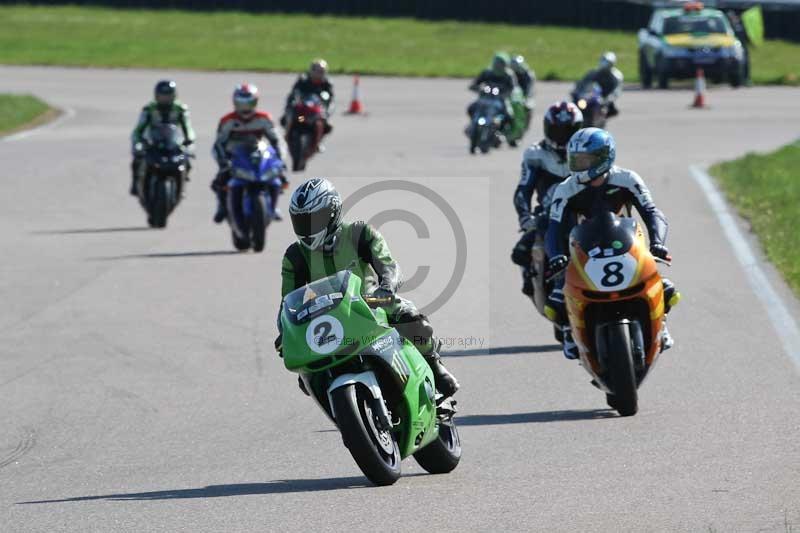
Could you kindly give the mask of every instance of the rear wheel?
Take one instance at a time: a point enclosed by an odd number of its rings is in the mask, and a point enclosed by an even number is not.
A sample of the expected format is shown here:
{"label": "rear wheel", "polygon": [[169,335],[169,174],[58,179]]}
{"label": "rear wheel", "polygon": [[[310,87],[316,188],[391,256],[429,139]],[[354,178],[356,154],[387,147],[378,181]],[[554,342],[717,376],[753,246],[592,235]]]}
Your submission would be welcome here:
{"label": "rear wheel", "polygon": [[461,457],[462,451],[460,439],[455,422],[451,419],[450,421],[439,423],[439,434],[436,440],[435,440],[414,454],[414,458],[423,469],[432,474],[439,474],[448,473],[455,469],[459,462]]}
{"label": "rear wheel", "polygon": [[613,393],[607,400],[610,406],[614,407],[621,416],[633,416],[638,410],[638,393],[632,357],[632,351],[629,327],[626,322],[606,325],[605,329],[605,350],[604,359],[608,374],[608,382]]}
{"label": "rear wheel", "polygon": [[343,439],[353,458],[366,477],[373,483],[380,486],[390,485],[396,482],[401,473],[401,459],[397,442],[389,429],[380,429],[377,419],[372,409],[374,400],[368,390],[362,385],[352,384],[334,390],[331,396],[333,411]]}
{"label": "rear wheel", "polygon": [[255,252],[261,252],[265,248],[267,220],[263,196],[259,194],[253,200],[251,219],[249,224],[252,238],[252,247]]}
{"label": "rear wheel", "polygon": [[235,248],[240,251],[250,250],[251,244],[250,239],[246,237],[242,238],[238,237],[235,231],[231,230],[232,238],[233,243]]}

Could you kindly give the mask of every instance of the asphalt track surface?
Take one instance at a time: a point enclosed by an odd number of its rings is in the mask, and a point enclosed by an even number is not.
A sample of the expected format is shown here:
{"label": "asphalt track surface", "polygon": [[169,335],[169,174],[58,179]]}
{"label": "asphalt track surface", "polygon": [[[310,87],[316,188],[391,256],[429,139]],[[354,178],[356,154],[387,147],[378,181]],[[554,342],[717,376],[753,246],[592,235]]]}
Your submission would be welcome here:
{"label": "asphalt track surface", "polygon": [[[302,394],[273,351],[280,257],[292,238],[288,222],[272,226],[265,254],[233,254],[228,229],[211,223],[213,201],[208,185],[214,166],[209,151],[217,118],[227,110],[232,84],[248,78],[263,87],[265,108],[276,110],[292,79],[288,75],[175,73],[183,98],[191,105],[200,148],[187,195],[164,231],[146,229],[141,208],[128,195],[128,137],[138,110],[163,72],[1,67],[0,91],[32,92],[75,115],[18,140],[0,141],[3,177],[0,204],[0,452],[0,531],[518,531],[785,531],[800,527],[800,379],[687,168],[787,143],[797,137],[797,88],[712,89],[709,110],[689,110],[690,91],[627,92],[611,128],[618,141],[618,162],[644,176],[671,223],[669,244],[675,260],[669,273],[686,297],[669,319],[678,345],[664,356],[640,392],[640,413],[624,419],[605,409],[604,396],[588,384],[588,374],[558,353],[548,325],[519,293],[518,273],[507,257],[517,235],[512,200],[522,150],[503,149],[486,156],[468,156],[462,131],[469,95],[462,80],[368,78],[361,81],[368,117],[337,116],[327,152],[312,161],[308,175],[332,176],[344,196],[378,179],[405,178],[440,193],[456,212],[467,237],[467,264],[457,292],[432,317],[437,331],[451,342],[447,363],[462,381],[460,423],[464,449],[462,464],[450,475],[428,476],[411,460],[404,462],[404,477],[391,488],[370,488],[324,415]],[[405,294],[425,306],[445,287],[458,255],[451,227],[430,198],[399,190],[360,201],[350,215],[368,218],[386,209],[404,209],[418,215],[429,231],[418,236],[407,222],[390,220],[381,226],[406,274],[430,265],[428,280]],[[538,140],[542,106],[568,92],[565,84],[539,84],[537,115],[527,141]],[[346,106],[351,80],[336,78],[341,106]]]}

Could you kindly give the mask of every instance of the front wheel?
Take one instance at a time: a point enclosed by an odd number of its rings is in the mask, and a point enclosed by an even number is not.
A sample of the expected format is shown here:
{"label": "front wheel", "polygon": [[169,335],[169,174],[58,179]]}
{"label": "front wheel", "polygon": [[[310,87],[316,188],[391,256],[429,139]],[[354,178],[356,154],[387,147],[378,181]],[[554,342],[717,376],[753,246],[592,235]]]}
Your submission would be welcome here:
{"label": "front wheel", "polygon": [[153,194],[151,200],[149,221],[151,226],[157,228],[164,228],[167,224],[167,218],[170,210],[169,199],[169,183],[167,179],[156,180],[153,189]]}
{"label": "front wheel", "polygon": [[648,65],[646,56],[644,51],[640,51],[639,58],[639,73],[641,84],[643,89],[650,89],[652,86],[653,78],[652,71]]}
{"label": "front wheel", "polygon": [[452,419],[446,422],[440,422],[439,429],[439,433],[438,438],[414,454],[414,458],[423,469],[432,474],[439,474],[448,473],[455,469],[460,461],[462,450],[459,434],[455,423]]}
{"label": "front wheel", "polygon": [[656,73],[658,81],[658,88],[664,90],[669,88],[669,72],[666,63],[663,59],[659,59],[656,64]]}
{"label": "front wheel", "polygon": [[629,326],[627,322],[610,324],[605,327],[605,337],[604,358],[608,374],[608,382],[613,393],[607,400],[610,406],[614,407],[621,416],[631,416],[636,414],[638,410],[638,396],[636,379],[634,369]]}
{"label": "front wheel", "polygon": [[252,247],[254,252],[261,252],[265,248],[267,221],[266,208],[264,203],[264,199],[262,195],[254,195],[252,202],[252,211],[249,225],[252,237]]}
{"label": "front wheel", "polygon": [[729,76],[729,80],[730,86],[734,88],[738,88],[742,85],[743,81],[743,75],[741,66],[737,65],[730,71]]}
{"label": "front wheel", "polygon": [[373,411],[374,400],[366,387],[356,384],[351,384],[334,390],[331,397],[334,414],[345,444],[357,464],[367,478],[376,485],[383,486],[394,484],[401,475],[401,459],[398,445],[391,431],[387,429],[379,429],[379,422]]}
{"label": "front wheel", "polygon": [[297,131],[297,126],[293,129],[290,141],[290,154],[292,158],[292,170],[296,172],[305,170],[307,160],[306,157],[307,148],[310,141],[310,136],[309,134]]}

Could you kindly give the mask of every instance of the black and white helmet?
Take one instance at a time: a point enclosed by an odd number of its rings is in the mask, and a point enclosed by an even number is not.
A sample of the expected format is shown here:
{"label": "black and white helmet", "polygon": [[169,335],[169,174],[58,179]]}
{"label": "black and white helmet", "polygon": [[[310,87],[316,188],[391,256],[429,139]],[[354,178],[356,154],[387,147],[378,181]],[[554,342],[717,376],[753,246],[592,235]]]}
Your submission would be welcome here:
{"label": "black and white helmet", "polygon": [[318,250],[335,235],[341,223],[341,214],[342,204],[340,196],[331,182],[324,178],[313,178],[300,185],[294,192],[290,202],[289,211],[294,231],[300,244],[311,250]]}

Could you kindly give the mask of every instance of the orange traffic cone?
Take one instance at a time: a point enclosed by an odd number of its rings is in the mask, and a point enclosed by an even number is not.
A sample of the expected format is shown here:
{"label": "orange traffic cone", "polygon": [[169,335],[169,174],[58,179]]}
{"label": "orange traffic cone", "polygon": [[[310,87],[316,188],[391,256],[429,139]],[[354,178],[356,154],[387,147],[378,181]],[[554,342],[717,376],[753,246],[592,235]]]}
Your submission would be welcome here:
{"label": "orange traffic cone", "polygon": [[695,89],[695,96],[694,101],[692,105],[693,108],[705,108],[705,97],[706,85],[703,68],[697,68],[696,72]]}
{"label": "orange traffic cone", "polygon": [[360,98],[360,84],[359,75],[356,74],[354,77],[353,88],[353,93],[351,103],[347,113],[350,114],[360,114],[364,113],[362,104]]}

